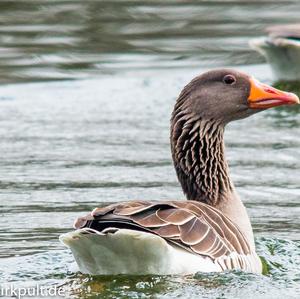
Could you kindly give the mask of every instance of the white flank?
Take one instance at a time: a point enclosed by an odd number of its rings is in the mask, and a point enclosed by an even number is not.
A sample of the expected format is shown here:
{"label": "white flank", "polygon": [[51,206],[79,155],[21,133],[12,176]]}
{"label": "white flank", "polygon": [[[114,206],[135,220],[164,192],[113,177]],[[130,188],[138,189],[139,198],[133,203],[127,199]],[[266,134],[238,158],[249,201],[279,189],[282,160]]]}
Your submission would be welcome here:
{"label": "white flank", "polygon": [[112,233],[107,233],[103,234],[90,229],[81,229],[61,235],[60,240],[71,249],[79,268],[82,273],[93,274],[157,274],[161,275],[174,274],[191,274],[199,271],[204,272],[218,272],[222,271],[221,267],[213,262],[210,258],[201,256],[187,251],[176,246],[172,246],[162,238],[156,235],[150,233],[124,229],[117,230]]}

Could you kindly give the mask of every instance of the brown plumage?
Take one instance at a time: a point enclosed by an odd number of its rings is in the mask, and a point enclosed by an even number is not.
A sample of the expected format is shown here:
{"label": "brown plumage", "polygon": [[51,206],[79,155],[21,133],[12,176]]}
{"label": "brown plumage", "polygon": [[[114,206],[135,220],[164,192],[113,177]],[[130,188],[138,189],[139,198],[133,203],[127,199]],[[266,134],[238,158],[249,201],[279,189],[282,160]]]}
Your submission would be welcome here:
{"label": "brown plumage", "polygon": [[[249,255],[251,251],[246,239],[233,222],[216,209],[200,202],[192,201],[186,202],[170,201],[158,202],[133,201],[123,203],[110,205],[103,208],[97,208],[92,212],[83,217],[77,219],[74,225],[75,229],[90,228],[98,231],[102,231],[108,228],[120,229],[124,228],[133,229],[138,229],[142,231],[150,232],[158,235],[170,242],[194,253],[210,257],[212,260],[216,260],[222,256],[227,257],[234,252],[240,255]],[[243,268],[241,261],[237,260],[240,268]]]}

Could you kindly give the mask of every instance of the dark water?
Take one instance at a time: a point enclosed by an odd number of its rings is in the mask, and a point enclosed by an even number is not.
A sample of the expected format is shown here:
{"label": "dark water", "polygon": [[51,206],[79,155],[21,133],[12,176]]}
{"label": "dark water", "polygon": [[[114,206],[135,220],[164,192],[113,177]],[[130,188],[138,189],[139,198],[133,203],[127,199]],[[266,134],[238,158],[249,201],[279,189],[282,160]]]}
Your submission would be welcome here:
{"label": "dark water", "polygon": [[12,284],[21,287],[36,285],[60,285],[69,297],[80,298],[186,298],[298,298],[300,294],[300,166],[299,107],[270,110],[229,126],[226,133],[227,153],[233,178],[240,194],[247,206],[253,223],[259,253],[265,261],[266,276],[235,272],[183,277],[157,276],[135,277],[120,276],[110,277],[90,277],[76,272],[70,252],[59,243],[58,235],[70,230],[74,218],[100,205],[129,199],[183,199],[171,162],[169,146],[169,118],[176,97],[183,86],[195,75],[211,67],[232,66],[252,74],[267,83],[272,83],[270,70],[259,55],[249,49],[248,39],[262,35],[263,28],[269,24],[299,21],[300,3],[296,1],[51,1],[0,1],[0,126],[0,284]]}

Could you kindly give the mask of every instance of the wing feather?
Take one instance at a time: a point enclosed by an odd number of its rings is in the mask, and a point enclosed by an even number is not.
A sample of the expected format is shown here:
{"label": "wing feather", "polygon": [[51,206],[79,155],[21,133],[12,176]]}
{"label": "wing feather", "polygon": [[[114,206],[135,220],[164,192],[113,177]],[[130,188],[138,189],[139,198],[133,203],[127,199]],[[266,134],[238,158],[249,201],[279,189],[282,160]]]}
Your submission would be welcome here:
{"label": "wing feather", "polygon": [[183,209],[170,208],[170,209],[157,210],[156,213],[157,217],[158,217],[162,220],[171,224],[178,225],[182,225],[194,218],[194,215],[190,212],[187,211]]}
{"label": "wing feather", "polygon": [[154,232],[164,238],[179,238],[180,234],[180,231],[178,226],[177,225],[169,224],[168,225],[159,227],[160,228],[154,229]]}
{"label": "wing feather", "polygon": [[137,202],[131,201],[133,202],[126,202],[128,203],[118,205],[114,210],[114,214],[122,216],[126,216],[142,212],[156,205],[149,202]]}
{"label": "wing feather", "polygon": [[[140,229],[156,234],[168,241],[196,254],[207,256],[219,264],[222,269],[229,269],[238,268],[247,269],[249,260],[242,258],[252,252],[246,239],[235,224],[228,218],[215,208],[199,202],[193,201],[174,201],[152,202],[136,201],[110,205],[106,207],[96,209],[91,213],[84,217],[78,218],[75,224],[75,228],[91,227],[93,222],[97,221],[104,223],[110,221],[110,223],[115,220],[114,227],[126,223],[131,224],[134,230],[134,225]],[[106,227],[104,224],[97,227]]]}
{"label": "wing feather", "polygon": [[168,225],[169,224],[168,222],[163,220],[157,216],[157,214],[152,212],[148,215],[144,215],[143,213],[139,213],[138,215],[132,216],[130,217],[132,220],[140,225],[148,228],[153,227],[151,228],[158,227],[163,227]]}
{"label": "wing feather", "polygon": [[199,243],[203,239],[204,239],[210,228],[202,224],[204,223],[200,221],[200,219],[194,216],[192,219],[179,227],[181,241],[185,244],[190,245],[194,245]]}

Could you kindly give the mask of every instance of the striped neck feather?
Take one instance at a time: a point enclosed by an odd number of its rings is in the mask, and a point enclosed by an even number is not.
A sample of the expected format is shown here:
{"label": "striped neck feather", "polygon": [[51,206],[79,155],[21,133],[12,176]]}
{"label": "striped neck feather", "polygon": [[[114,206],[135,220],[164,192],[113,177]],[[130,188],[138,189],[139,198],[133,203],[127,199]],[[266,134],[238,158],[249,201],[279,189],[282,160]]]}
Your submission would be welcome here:
{"label": "striped neck feather", "polygon": [[216,207],[222,200],[227,198],[233,189],[233,185],[229,177],[228,165],[225,158],[223,137],[224,133],[224,126],[216,121],[210,120],[204,120],[198,117],[188,115],[182,112],[176,113],[176,109],[173,113],[171,123],[171,144],[173,160],[177,176],[187,197],[188,200],[194,200],[203,202]]}

